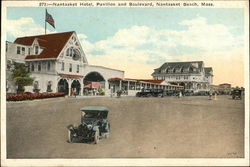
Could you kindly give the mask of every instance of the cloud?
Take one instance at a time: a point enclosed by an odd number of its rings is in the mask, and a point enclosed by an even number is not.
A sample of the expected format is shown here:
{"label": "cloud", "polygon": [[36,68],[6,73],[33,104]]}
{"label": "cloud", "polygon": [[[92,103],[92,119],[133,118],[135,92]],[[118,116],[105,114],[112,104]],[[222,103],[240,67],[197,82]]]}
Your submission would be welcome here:
{"label": "cloud", "polygon": [[[6,22],[6,26],[7,34],[15,38],[19,37],[28,36],[44,34],[45,30],[44,28],[39,25],[35,23],[33,19],[29,17],[21,17],[20,19],[12,20],[7,20]],[[51,33],[51,31],[49,30],[46,31],[49,33]],[[53,32],[55,32],[54,30]]]}
{"label": "cloud", "polygon": [[[204,61],[206,66],[210,66],[214,67],[214,80],[216,84],[220,83],[224,80],[236,84],[243,84],[243,65],[242,61],[243,57],[243,37],[234,35],[230,31],[231,28],[221,24],[209,24],[206,19],[206,18],[198,16],[199,17],[189,20],[183,20],[178,24],[183,28],[180,30],[160,29],[144,26],[133,26],[127,29],[120,29],[113,35],[104,40],[98,41],[94,43],[89,42],[86,38],[82,39],[82,44],[90,63],[116,68],[126,71],[125,74],[127,78],[133,76],[139,78],[145,77],[150,78],[154,68],[158,67],[166,61]],[[238,83],[234,79],[230,79],[230,73],[236,73],[230,66],[232,62],[237,69],[238,77]],[[223,62],[229,65],[222,68],[222,62]],[[228,75],[223,77],[223,73]],[[138,73],[139,70],[143,73]]]}

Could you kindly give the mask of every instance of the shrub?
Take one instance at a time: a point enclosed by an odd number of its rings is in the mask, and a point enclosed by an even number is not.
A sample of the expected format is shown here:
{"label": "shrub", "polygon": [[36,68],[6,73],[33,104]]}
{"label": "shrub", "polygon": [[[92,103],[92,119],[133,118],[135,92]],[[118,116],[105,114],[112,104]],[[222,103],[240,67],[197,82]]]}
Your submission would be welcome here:
{"label": "shrub", "polygon": [[32,94],[11,94],[7,95],[7,101],[19,101],[26,100],[41,99],[46,98],[61,97],[65,96],[65,94],[63,93],[36,93]]}

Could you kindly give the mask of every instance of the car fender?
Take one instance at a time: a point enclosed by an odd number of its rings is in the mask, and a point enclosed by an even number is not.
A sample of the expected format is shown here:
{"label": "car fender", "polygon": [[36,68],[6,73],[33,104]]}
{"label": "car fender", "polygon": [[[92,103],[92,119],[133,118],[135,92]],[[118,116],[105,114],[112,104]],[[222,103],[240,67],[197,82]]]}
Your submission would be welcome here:
{"label": "car fender", "polygon": [[74,133],[78,132],[77,131],[77,127],[73,126],[75,125],[70,125],[66,127],[68,128],[67,129]]}
{"label": "car fender", "polygon": [[93,129],[93,131],[95,131],[99,130],[99,126],[94,126]]}

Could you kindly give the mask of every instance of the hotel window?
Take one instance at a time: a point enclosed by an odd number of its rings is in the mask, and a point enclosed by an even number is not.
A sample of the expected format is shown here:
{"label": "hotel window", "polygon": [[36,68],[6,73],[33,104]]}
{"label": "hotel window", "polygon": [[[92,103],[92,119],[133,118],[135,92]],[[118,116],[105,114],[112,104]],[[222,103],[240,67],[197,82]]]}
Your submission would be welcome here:
{"label": "hotel window", "polygon": [[32,62],[31,67],[31,71],[34,71],[34,64]]}
{"label": "hotel window", "polygon": [[73,48],[71,48],[70,51],[70,57],[72,57],[74,50],[73,52]]}
{"label": "hotel window", "polygon": [[29,73],[30,71],[30,64],[28,64],[27,68],[29,69],[27,69]]}
{"label": "hotel window", "polygon": [[22,47],[21,50],[22,51],[21,54],[24,55],[25,55],[25,47]]}
{"label": "hotel window", "polygon": [[30,48],[28,48],[28,55],[30,55]]}
{"label": "hotel window", "polygon": [[39,62],[38,65],[38,71],[41,71],[41,62]]}
{"label": "hotel window", "polygon": [[77,65],[77,73],[79,73],[79,65]]}
{"label": "hotel window", "polygon": [[67,49],[66,52],[66,56],[69,56],[70,49]]}
{"label": "hotel window", "polygon": [[185,77],[183,78],[187,80],[188,78],[188,76],[183,76]]}
{"label": "hotel window", "polygon": [[48,60],[47,66],[47,70],[50,71],[51,65],[49,61]]}
{"label": "hotel window", "polygon": [[35,49],[35,53],[37,56],[39,49],[39,48],[36,44]]}
{"label": "hotel window", "polygon": [[21,52],[21,47],[19,46],[17,46],[17,54],[20,54]]}
{"label": "hotel window", "polygon": [[72,72],[72,64],[69,64],[69,72]]}
{"label": "hotel window", "polygon": [[65,71],[64,70],[65,63],[63,62],[62,62],[61,71]]}

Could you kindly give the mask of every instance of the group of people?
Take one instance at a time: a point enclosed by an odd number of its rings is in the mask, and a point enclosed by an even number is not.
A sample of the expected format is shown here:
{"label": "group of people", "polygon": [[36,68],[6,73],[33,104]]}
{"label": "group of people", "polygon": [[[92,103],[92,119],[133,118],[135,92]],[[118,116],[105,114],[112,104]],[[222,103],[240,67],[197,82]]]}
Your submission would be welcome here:
{"label": "group of people", "polygon": [[71,96],[75,96],[76,98],[77,93],[78,95],[76,88],[72,88],[71,91]]}

